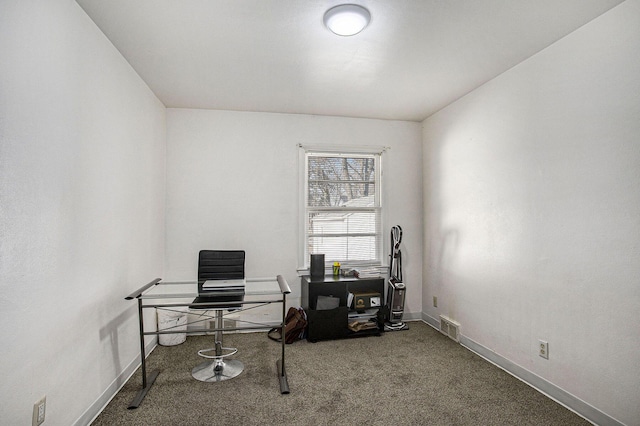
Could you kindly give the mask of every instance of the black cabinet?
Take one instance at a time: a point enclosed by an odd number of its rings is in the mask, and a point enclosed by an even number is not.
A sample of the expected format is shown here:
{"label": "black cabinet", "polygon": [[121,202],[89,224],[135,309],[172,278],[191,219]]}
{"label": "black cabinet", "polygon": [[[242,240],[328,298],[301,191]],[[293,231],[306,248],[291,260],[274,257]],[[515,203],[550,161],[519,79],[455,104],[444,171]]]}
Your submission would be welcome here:
{"label": "black cabinet", "polygon": [[[313,341],[372,335],[380,335],[380,329],[372,329],[355,332],[348,328],[348,323],[356,318],[363,318],[375,316],[379,307],[384,303],[384,278],[366,278],[360,279],[352,277],[336,277],[332,276],[320,277],[302,276],[301,281],[301,303],[308,316],[308,340]],[[356,295],[368,295],[366,301],[367,309],[357,311],[348,306],[350,293]],[[374,295],[373,300],[369,296]],[[376,299],[375,294],[380,296]]]}

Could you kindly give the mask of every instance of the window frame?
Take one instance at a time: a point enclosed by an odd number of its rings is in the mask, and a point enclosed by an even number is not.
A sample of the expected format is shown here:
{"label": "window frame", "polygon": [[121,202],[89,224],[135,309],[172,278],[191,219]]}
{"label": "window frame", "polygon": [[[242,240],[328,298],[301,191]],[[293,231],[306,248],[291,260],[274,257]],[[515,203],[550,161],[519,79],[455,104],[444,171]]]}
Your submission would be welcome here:
{"label": "window frame", "polygon": [[[384,147],[342,147],[320,146],[304,146],[299,143],[299,229],[298,272],[302,275],[309,273],[310,257],[307,244],[309,236],[308,217],[310,211],[346,211],[344,207],[308,207],[308,189],[309,181],[308,158],[313,156],[320,157],[324,156],[331,157],[373,157],[375,162],[374,170],[375,196],[378,204],[373,207],[360,208],[354,207],[347,211],[369,211],[376,210],[378,217],[378,225],[375,235],[377,243],[375,259],[364,261],[353,260],[342,263],[342,267],[355,267],[378,268],[382,271],[385,266],[384,250],[385,246],[384,233],[386,217],[384,174],[383,166],[385,153],[388,148]],[[325,270],[331,269],[331,264],[335,259],[325,258]]]}

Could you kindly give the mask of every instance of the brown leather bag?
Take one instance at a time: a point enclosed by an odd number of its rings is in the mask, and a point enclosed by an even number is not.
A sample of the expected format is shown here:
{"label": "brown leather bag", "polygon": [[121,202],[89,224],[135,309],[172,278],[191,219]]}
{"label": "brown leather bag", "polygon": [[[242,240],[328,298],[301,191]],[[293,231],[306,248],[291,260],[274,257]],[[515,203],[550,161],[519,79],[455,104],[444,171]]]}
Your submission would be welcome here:
{"label": "brown leather bag", "polygon": [[[285,343],[290,344],[294,342],[305,338],[307,323],[307,318],[304,309],[300,307],[290,307],[285,318],[285,330],[286,334]],[[282,336],[282,328],[280,327],[269,329],[268,336],[269,338],[276,341],[281,342]]]}

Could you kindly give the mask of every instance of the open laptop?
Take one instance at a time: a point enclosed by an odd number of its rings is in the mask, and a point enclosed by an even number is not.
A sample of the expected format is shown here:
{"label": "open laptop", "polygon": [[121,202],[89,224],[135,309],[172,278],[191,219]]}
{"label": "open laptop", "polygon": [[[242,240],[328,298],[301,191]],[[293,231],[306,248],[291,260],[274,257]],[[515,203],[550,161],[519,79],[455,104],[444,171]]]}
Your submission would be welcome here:
{"label": "open laptop", "polygon": [[[203,283],[201,289],[199,289],[198,296],[194,299],[193,303],[222,302],[229,302],[229,305],[219,306],[210,306],[211,309],[215,308],[219,309],[234,308],[240,307],[242,303],[232,303],[235,302],[243,302],[245,293],[245,285],[246,281],[243,279],[241,280],[208,280]],[[193,308],[200,309],[206,309],[206,306],[193,306]]]}

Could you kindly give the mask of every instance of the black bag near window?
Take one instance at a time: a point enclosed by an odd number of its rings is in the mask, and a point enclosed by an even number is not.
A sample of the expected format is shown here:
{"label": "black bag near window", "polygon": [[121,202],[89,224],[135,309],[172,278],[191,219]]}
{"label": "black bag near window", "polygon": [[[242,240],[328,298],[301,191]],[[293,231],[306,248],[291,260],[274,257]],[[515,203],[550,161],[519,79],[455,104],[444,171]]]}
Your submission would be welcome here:
{"label": "black bag near window", "polygon": [[[290,344],[298,340],[303,340],[306,336],[307,320],[307,316],[303,308],[290,307],[285,318],[285,330],[286,334],[285,343]],[[268,331],[268,337],[273,340],[280,342],[282,341],[282,327],[275,327]]]}

